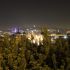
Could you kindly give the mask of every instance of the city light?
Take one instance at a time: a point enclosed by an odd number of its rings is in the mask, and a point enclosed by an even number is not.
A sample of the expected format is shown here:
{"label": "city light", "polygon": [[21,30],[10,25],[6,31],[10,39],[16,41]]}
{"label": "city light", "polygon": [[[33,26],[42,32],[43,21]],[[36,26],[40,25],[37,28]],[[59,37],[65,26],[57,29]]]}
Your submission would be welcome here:
{"label": "city light", "polygon": [[30,39],[31,43],[37,44],[38,45],[42,44],[43,40],[43,35],[39,34],[41,33],[36,33],[33,31],[32,30],[30,34],[29,32],[26,36],[28,39],[29,41]]}
{"label": "city light", "polygon": [[67,39],[67,35],[63,35],[65,36],[62,38]]}

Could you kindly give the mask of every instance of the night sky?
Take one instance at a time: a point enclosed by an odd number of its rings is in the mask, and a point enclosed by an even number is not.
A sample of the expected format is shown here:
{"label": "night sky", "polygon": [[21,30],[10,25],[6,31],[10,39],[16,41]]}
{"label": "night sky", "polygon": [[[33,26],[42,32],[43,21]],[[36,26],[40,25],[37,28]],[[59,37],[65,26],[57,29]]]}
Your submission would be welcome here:
{"label": "night sky", "polygon": [[32,27],[34,25],[38,26],[36,27],[41,26],[47,26],[51,28],[70,28],[70,2],[64,2],[66,1],[61,2],[61,0],[57,2],[57,0],[55,1],[51,1],[53,0],[49,1],[47,0],[47,2],[43,1],[29,1],[23,2],[19,0],[20,1],[15,0],[17,1],[13,1],[7,0],[8,1],[4,0],[6,1],[0,2],[0,29],[4,30],[12,27],[23,27],[21,28],[26,27]]}

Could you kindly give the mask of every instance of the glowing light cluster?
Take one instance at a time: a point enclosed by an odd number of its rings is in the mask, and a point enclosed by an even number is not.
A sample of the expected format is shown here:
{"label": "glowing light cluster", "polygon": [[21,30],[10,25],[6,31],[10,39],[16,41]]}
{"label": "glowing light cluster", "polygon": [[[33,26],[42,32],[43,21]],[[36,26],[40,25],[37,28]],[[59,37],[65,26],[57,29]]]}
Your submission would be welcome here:
{"label": "glowing light cluster", "polygon": [[39,34],[41,33],[36,33],[32,31],[31,32],[26,35],[26,36],[31,42],[32,43],[37,44],[38,45],[43,44],[43,35]]}

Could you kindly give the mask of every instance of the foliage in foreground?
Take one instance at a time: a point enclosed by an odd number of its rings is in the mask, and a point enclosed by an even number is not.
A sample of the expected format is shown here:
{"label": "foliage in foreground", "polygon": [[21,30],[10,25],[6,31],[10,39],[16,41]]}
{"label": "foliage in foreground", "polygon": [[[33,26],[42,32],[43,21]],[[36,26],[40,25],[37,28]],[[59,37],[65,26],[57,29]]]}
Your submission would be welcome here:
{"label": "foliage in foreground", "polygon": [[4,38],[0,37],[0,70],[70,70],[70,50],[69,52],[70,48],[70,44],[67,42],[69,41],[62,38],[57,39],[55,43],[56,44],[51,44],[50,38],[48,37],[47,30],[46,30],[41,33],[45,36],[44,37],[43,45],[39,45],[39,46],[35,44],[30,43],[30,41],[23,35],[24,36],[20,36],[18,33],[15,37],[15,35],[10,36],[6,35],[5,36]]}

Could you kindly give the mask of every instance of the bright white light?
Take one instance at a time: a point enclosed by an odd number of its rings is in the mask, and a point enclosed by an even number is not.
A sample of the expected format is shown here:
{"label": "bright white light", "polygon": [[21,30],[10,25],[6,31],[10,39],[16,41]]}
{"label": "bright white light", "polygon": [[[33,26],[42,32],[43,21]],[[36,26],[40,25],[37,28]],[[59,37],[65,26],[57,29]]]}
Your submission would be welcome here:
{"label": "bright white light", "polygon": [[34,45],[35,44],[35,40],[33,40]]}
{"label": "bright white light", "polygon": [[67,39],[67,35],[66,35],[62,38]]}
{"label": "bright white light", "polygon": [[16,33],[17,31],[16,27],[15,29],[12,30],[12,32]]}
{"label": "bright white light", "polygon": [[17,29],[15,28],[14,32],[17,32]]}
{"label": "bright white light", "polygon": [[31,38],[27,38],[30,40],[31,40]]}
{"label": "bright white light", "polygon": [[35,44],[40,45],[40,42],[38,41],[35,42],[37,43]]}

